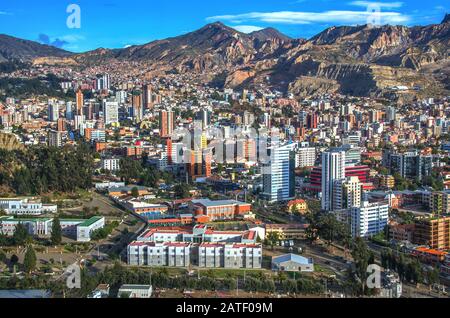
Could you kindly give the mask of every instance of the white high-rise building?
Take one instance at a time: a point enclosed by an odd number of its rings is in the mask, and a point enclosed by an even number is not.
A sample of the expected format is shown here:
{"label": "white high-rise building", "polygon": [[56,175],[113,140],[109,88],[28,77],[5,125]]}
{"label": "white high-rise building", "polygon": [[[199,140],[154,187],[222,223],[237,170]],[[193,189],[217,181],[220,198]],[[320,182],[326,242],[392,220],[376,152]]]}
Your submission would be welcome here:
{"label": "white high-rise building", "polygon": [[121,91],[117,91],[116,94],[116,101],[120,104],[124,104],[126,102],[127,96],[127,92],[122,90]]}
{"label": "white high-rise building", "polygon": [[109,74],[105,74],[101,77],[97,78],[97,89],[100,90],[109,90],[110,88],[110,76]]}
{"label": "white high-rise building", "polygon": [[294,152],[296,144],[276,145],[270,148],[270,162],[263,165],[263,191],[261,195],[270,202],[289,201],[295,197],[295,159]]}
{"label": "white high-rise building", "polygon": [[322,205],[322,210],[328,211],[332,211],[336,208],[333,207],[333,188],[336,181],[340,180],[345,179],[345,151],[337,150],[330,150],[322,153]]}
{"label": "white high-rise building", "polygon": [[119,106],[116,100],[103,100],[104,120],[106,125],[119,122],[118,110]]}
{"label": "white high-rise building", "polygon": [[101,163],[104,170],[115,172],[120,170],[120,159],[118,158],[104,158]]}
{"label": "white high-rise building", "polygon": [[351,209],[351,232],[353,237],[368,237],[376,235],[380,233],[384,230],[388,223],[389,211],[389,204],[385,203],[370,203],[366,201],[361,204],[361,207],[355,207]]}
{"label": "white high-rise building", "polygon": [[255,118],[254,114],[247,111],[244,111],[243,120],[243,124],[246,126],[251,126],[255,122]]}
{"label": "white high-rise building", "polygon": [[82,126],[84,125],[84,121],[85,121],[84,115],[75,115],[74,118],[74,125],[76,130],[82,130]]}
{"label": "white high-rise building", "polygon": [[297,150],[296,155],[296,168],[312,167],[315,165],[316,157],[316,149],[313,147],[302,147]]}
{"label": "white high-rise building", "polygon": [[263,118],[264,126],[269,129],[271,128],[271,115],[268,113],[264,113]]}
{"label": "white high-rise building", "polygon": [[358,177],[351,177],[344,179],[335,181],[333,192],[333,204],[334,210],[348,209],[353,207],[357,207],[361,206],[362,189],[363,187]]}

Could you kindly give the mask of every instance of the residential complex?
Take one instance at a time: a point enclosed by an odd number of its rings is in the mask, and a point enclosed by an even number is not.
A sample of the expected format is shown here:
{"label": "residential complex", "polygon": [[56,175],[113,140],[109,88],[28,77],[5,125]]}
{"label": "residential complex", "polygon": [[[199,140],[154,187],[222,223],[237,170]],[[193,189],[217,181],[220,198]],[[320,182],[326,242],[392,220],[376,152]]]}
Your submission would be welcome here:
{"label": "residential complex", "polygon": [[216,231],[210,229],[205,225],[198,225],[192,228],[157,228],[149,230],[140,236],[137,240],[128,246],[128,264],[138,266],[148,266],[159,267],[163,266],[176,267],[184,267],[195,266],[209,268],[261,268],[262,260],[262,249],[261,244],[256,243],[257,235],[255,231],[248,231],[244,232]]}

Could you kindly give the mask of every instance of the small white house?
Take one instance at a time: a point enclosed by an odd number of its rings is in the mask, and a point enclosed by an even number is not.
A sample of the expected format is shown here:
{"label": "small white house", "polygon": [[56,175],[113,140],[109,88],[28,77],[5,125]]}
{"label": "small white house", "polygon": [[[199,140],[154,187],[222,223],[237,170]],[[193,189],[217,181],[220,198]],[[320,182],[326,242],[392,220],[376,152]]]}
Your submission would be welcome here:
{"label": "small white house", "polygon": [[150,285],[122,285],[118,292],[118,298],[151,298],[152,292],[152,286]]}

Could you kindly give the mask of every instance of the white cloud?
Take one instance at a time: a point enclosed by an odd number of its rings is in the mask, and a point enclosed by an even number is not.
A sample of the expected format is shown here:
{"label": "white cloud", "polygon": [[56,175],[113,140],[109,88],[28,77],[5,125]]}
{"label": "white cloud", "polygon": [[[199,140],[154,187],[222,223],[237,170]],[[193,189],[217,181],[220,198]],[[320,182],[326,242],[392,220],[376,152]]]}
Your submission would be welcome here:
{"label": "white cloud", "polygon": [[245,33],[250,33],[264,29],[262,28],[257,26],[245,25],[238,25],[236,26],[231,26],[231,27],[240,32]]}
{"label": "white cloud", "polygon": [[63,40],[70,43],[85,40],[85,37],[81,35],[71,34],[67,35],[65,35],[58,38],[61,40]]}
{"label": "white cloud", "polygon": [[380,8],[381,9],[397,9],[402,7],[403,6],[403,2],[386,2],[368,1],[353,1],[349,3],[350,5],[362,7],[367,8],[374,6],[376,6]]}
{"label": "white cloud", "polygon": [[[278,12],[252,12],[243,14],[214,16],[206,19],[209,21],[215,21],[219,20],[223,21],[227,21],[238,24],[249,21],[253,21],[269,23],[288,24],[310,24],[317,23],[340,24],[354,25],[359,24],[367,24],[373,17],[373,13],[366,11],[343,11],[334,10],[336,11],[314,12],[280,11]],[[400,24],[410,22],[410,17],[397,12],[380,11],[379,16],[382,24]]]}

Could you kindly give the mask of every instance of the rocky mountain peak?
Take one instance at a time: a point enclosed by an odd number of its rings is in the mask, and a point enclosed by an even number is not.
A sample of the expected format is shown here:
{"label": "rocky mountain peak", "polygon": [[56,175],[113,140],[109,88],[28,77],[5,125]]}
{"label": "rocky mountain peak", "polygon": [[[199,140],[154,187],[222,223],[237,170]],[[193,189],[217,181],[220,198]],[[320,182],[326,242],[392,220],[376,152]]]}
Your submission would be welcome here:
{"label": "rocky mountain peak", "polygon": [[442,24],[446,23],[450,23],[450,14],[448,13],[447,13],[444,18],[442,22]]}
{"label": "rocky mountain peak", "polygon": [[274,28],[269,27],[261,30],[250,33],[251,36],[261,41],[274,40],[280,40],[286,42],[292,40],[292,39]]}

